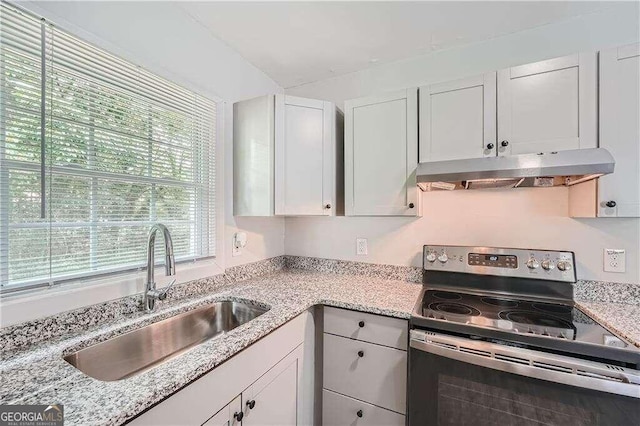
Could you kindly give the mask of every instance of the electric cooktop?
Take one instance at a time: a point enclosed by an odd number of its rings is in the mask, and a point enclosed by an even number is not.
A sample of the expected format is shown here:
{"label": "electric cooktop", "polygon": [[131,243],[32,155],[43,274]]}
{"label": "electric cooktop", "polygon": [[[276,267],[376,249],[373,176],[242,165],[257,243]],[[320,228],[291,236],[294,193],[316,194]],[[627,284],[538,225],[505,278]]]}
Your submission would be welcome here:
{"label": "electric cooktop", "polygon": [[556,339],[572,340],[621,348],[626,348],[627,344],[590,318],[589,316],[570,304],[554,303],[526,300],[500,296],[463,293],[443,290],[427,290],[423,293],[421,313],[424,318],[440,321],[472,325],[513,333],[543,336]]}

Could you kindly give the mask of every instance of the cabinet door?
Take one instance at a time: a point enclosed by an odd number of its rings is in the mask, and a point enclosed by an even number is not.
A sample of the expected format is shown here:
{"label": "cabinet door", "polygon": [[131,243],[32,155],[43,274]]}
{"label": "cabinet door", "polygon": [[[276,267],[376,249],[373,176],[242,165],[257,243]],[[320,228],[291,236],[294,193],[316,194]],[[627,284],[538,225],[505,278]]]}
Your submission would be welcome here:
{"label": "cabinet door", "polygon": [[[598,199],[598,215],[602,217],[640,217],[640,63],[640,44],[633,44],[600,52],[600,146],[610,151],[616,162],[614,173],[599,178]],[[607,202],[615,202],[615,207],[607,207]]]}
{"label": "cabinet door", "polygon": [[234,194],[233,211],[234,216],[273,216],[274,212],[274,106],[275,102],[273,94],[239,102],[233,104],[233,186]]}
{"label": "cabinet door", "polygon": [[335,107],[331,102],[280,95],[276,95],[276,104],[275,151],[276,155],[275,180],[275,211],[277,215],[331,215],[335,208]]}
{"label": "cabinet door", "polygon": [[496,156],[496,72],[460,80],[421,87],[419,94],[420,111],[419,162],[424,162]]}
{"label": "cabinet door", "polygon": [[242,393],[244,408],[244,417],[242,422],[243,426],[262,426],[266,425],[285,426],[297,424],[297,402],[298,368],[299,358],[286,358],[270,370]]}
{"label": "cabinet door", "polygon": [[415,174],[417,165],[417,87],[384,95],[345,102],[345,214],[355,216],[419,216],[419,206]]}
{"label": "cabinet door", "polygon": [[217,413],[203,424],[203,426],[238,426],[242,423],[238,420],[238,415],[242,412],[241,397],[239,394],[232,402],[223,408]]}
{"label": "cabinet door", "polygon": [[597,53],[572,55],[506,69],[498,71],[498,154],[503,155],[546,152],[575,149],[592,148],[597,147],[597,96]]}

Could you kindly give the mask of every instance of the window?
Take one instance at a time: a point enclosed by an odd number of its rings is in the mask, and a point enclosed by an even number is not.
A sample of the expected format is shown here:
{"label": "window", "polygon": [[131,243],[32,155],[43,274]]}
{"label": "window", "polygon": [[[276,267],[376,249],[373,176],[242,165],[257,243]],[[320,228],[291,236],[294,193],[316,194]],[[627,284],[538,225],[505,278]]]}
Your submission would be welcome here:
{"label": "window", "polygon": [[[176,258],[183,260],[215,256],[215,171],[216,107],[215,103],[76,38],[50,24],[3,3],[0,7],[0,283],[4,291],[140,267],[145,264],[147,234],[151,224],[162,221],[171,231]],[[163,258],[162,250],[157,250],[159,260]]]}

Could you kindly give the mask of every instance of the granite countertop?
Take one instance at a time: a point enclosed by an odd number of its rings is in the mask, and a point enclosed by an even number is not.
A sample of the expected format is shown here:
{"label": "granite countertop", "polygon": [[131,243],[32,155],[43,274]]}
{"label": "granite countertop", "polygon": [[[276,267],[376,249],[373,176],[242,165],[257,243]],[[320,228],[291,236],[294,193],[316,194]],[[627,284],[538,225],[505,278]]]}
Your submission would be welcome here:
{"label": "granite countertop", "polygon": [[[64,405],[66,425],[120,424],[130,419],[212,369],[224,361],[314,305],[320,304],[345,308],[401,318],[409,318],[421,289],[419,284],[399,280],[298,270],[284,270],[278,272],[223,286],[206,296],[160,305],[156,313],[117,321],[90,331],[56,341],[44,342],[33,349],[18,352],[0,363],[1,391],[0,404],[39,404],[60,403]],[[197,346],[185,353],[148,371],[127,379],[111,382],[104,382],[88,377],[62,359],[62,355],[180,312],[218,300],[243,300],[269,306],[270,310],[252,321]]]}
{"label": "granite countertop", "polygon": [[[387,279],[383,274],[363,275],[332,273],[325,270],[286,269],[230,284],[222,284],[209,294],[179,300],[163,302],[154,314],[136,314],[118,318],[87,331],[80,331],[66,337],[42,342],[31,349],[18,351],[0,361],[0,404],[37,404],[60,403],[64,405],[66,425],[121,424],[155,404],[209,371],[224,361],[314,305],[322,304],[401,318],[409,318],[421,290],[421,285],[410,281]],[[178,357],[134,377],[114,382],[102,382],[84,375],[62,359],[63,355],[133,329],[217,300],[239,300],[270,306],[269,311],[248,323],[199,345]],[[640,306],[609,302],[577,301],[577,305],[595,319],[640,347]]]}
{"label": "granite countertop", "polygon": [[636,346],[640,348],[640,306],[636,305],[620,303],[595,301],[583,301],[577,300],[576,305],[598,322]]}

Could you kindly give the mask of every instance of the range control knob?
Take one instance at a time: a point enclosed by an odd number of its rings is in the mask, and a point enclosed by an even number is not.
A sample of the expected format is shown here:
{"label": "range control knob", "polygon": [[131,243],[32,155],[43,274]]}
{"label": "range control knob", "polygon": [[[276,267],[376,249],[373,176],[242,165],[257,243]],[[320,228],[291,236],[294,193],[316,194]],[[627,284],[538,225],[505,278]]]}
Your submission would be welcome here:
{"label": "range control knob", "polygon": [[534,258],[532,257],[526,262],[526,266],[530,269],[536,269],[540,266],[538,261]]}
{"label": "range control knob", "polygon": [[570,262],[566,261],[559,261],[557,264],[558,269],[561,271],[565,271],[570,270],[572,266]]}
{"label": "range control knob", "polygon": [[434,262],[436,259],[436,254],[433,252],[429,252],[426,257],[426,260],[429,262]]}
{"label": "range control knob", "polygon": [[549,271],[554,269],[555,267],[554,263],[550,260],[548,259],[546,259],[541,262],[542,269]]}
{"label": "range control knob", "polygon": [[445,253],[447,252],[443,252],[439,257],[438,255],[438,260],[443,264],[447,262],[448,260],[449,259],[447,254]]}

